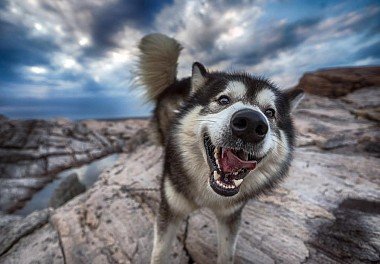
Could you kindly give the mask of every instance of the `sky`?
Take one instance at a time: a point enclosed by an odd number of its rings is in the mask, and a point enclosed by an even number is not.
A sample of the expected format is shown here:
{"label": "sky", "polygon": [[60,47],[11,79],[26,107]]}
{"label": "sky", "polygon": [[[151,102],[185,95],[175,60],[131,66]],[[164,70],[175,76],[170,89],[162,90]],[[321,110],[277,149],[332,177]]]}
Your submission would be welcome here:
{"label": "sky", "polygon": [[211,70],[237,70],[271,78],[279,87],[286,88],[296,85],[303,73],[321,68],[380,64],[380,2],[363,0],[347,1],[260,0],[256,1],[238,0],[192,1],[110,0],[0,0],[0,114],[13,118],[44,118],[65,117],[73,119],[96,118],[114,118],[144,116],[149,116],[153,105],[145,104],[140,91],[136,86],[134,75],[138,41],[146,34],[160,32],[176,38],[184,47],[179,62],[179,77],[189,76],[193,61],[199,61]]}

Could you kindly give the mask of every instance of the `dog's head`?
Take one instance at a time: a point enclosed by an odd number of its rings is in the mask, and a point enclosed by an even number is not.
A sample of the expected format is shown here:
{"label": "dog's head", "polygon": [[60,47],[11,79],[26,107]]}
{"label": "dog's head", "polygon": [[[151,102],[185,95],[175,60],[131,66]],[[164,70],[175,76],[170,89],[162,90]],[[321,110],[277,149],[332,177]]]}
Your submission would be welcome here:
{"label": "dog's head", "polygon": [[180,118],[179,125],[177,130],[182,157],[187,171],[211,187],[213,191],[222,196],[235,196],[243,187],[248,191],[260,189],[271,183],[271,177],[277,177],[270,168],[281,174],[289,164],[294,139],[291,112],[303,96],[303,91],[299,89],[281,91],[265,79],[253,77],[247,74],[223,73],[219,72],[209,73],[201,63],[194,63],[191,80],[191,94],[180,111]]}

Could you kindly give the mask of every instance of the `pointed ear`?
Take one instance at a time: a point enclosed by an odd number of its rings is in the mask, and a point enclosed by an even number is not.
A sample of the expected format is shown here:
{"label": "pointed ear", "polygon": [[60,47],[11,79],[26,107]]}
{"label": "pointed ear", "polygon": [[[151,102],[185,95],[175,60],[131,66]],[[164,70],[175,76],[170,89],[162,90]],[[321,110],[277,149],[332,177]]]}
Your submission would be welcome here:
{"label": "pointed ear", "polygon": [[197,91],[199,89],[206,83],[207,79],[207,72],[204,66],[200,63],[199,62],[195,62],[192,67],[191,88],[191,92],[193,93]]}
{"label": "pointed ear", "polygon": [[291,111],[295,110],[299,103],[300,103],[304,96],[304,92],[302,89],[296,88],[292,88],[284,91],[285,96],[286,96],[289,101],[291,109]]}

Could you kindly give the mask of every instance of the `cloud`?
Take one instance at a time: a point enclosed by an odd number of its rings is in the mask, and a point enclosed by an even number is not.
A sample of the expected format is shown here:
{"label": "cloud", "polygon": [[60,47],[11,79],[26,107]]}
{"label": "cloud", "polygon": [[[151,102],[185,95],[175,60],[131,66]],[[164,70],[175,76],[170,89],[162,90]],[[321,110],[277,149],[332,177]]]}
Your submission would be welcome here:
{"label": "cloud", "polygon": [[[335,6],[325,3],[320,10],[316,9],[311,16],[289,17],[291,19],[270,17],[271,3],[239,1],[230,2],[224,1],[210,1],[206,2],[190,1],[175,1],[173,5],[165,7],[157,17],[155,25],[156,29],[179,39],[185,48],[180,66],[180,72],[181,76],[188,75],[191,63],[197,60],[203,62],[212,69],[226,69],[253,70],[257,73],[266,75],[280,81],[281,86],[287,86],[294,85],[303,72],[313,70],[331,65],[340,66],[355,64],[359,60],[349,54],[354,54],[376,37],[378,25],[379,7],[373,4],[352,10],[352,6]],[[295,10],[288,10],[288,16],[294,14]],[[286,6],[284,6],[282,16],[286,15]],[[327,14],[326,9],[335,11]],[[373,46],[371,52],[377,52]]]}
{"label": "cloud", "polygon": [[115,34],[121,31],[125,27],[131,27],[143,30],[151,27],[156,13],[166,4],[170,4],[171,1],[141,0],[118,0],[93,10],[91,28],[91,33],[93,44],[89,50],[94,51],[103,51],[109,48],[118,46],[118,39],[115,39]]}
{"label": "cloud", "polygon": [[36,39],[32,38],[27,30],[21,26],[15,25],[3,20],[0,17],[0,34],[2,39],[0,42],[0,80],[7,81],[14,81],[20,76],[19,67],[27,65],[29,66],[37,64],[49,65],[50,61],[49,62],[50,53],[56,50],[57,48],[53,42],[46,38],[42,38]]}
{"label": "cloud", "polygon": [[360,60],[372,58],[370,59],[376,59],[380,60],[380,39],[379,41],[364,47],[358,50],[353,57],[354,57],[355,60]]}
{"label": "cloud", "polygon": [[[307,40],[313,30],[320,20],[320,18],[316,17],[314,18],[303,19],[295,22],[276,25],[272,30],[262,30],[253,38],[251,40],[253,44],[249,49],[242,47],[242,51],[235,60],[235,62],[245,65],[254,65],[259,63],[269,57],[277,57],[279,52],[283,52],[289,49],[295,48]],[[255,43],[256,39],[260,40]]]}
{"label": "cloud", "polygon": [[200,61],[211,67],[219,68],[223,63],[233,63],[233,60],[239,53],[237,49],[239,44],[247,43],[251,46],[249,39],[254,35],[257,24],[263,13],[262,7],[259,1],[223,1],[181,1],[177,0],[173,5],[165,7],[156,17],[155,26],[155,30],[173,36],[179,40],[185,48],[180,59],[180,76],[189,72],[190,66],[193,61]]}
{"label": "cloud", "polygon": [[[132,51],[143,32],[131,25],[140,25],[144,20],[147,25],[148,18],[142,16],[144,8],[151,3],[147,1],[96,1],[90,0],[76,1],[72,0],[60,1],[33,0],[28,1],[14,0],[0,10],[0,31],[2,38],[0,45],[0,53],[1,57],[0,66],[3,70],[0,73],[0,92],[18,95],[24,94],[24,87],[29,87],[31,92],[25,93],[30,97],[41,97],[41,93],[37,90],[37,86],[50,87],[47,95],[52,97],[77,95],[78,97],[96,94],[102,94],[118,96],[128,94],[128,88],[132,78],[130,73],[133,63]],[[135,17],[131,17],[129,13],[118,18],[128,6],[134,6],[132,10]],[[164,3],[157,2],[150,12],[152,13]],[[103,35],[97,27],[104,28],[104,36],[102,40],[98,35]],[[107,38],[118,44],[106,43]],[[100,19],[99,16],[105,16],[108,11],[107,19]],[[88,53],[89,49],[98,50],[94,53]],[[15,87],[17,82],[20,88]],[[119,13],[115,11],[121,9]]]}
{"label": "cloud", "polygon": [[194,0],[190,1],[172,0],[163,1],[145,0],[63,0],[59,1],[41,0],[9,0],[0,2],[0,97],[7,98],[9,104],[13,99],[24,97],[50,100],[54,98],[119,97],[131,97],[137,105],[139,100],[128,87],[134,86],[132,70],[136,59],[136,45],[143,35],[153,32],[162,32],[178,39],[185,48],[180,58],[179,77],[189,76],[192,62],[199,61],[214,70],[243,70],[272,78],[282,87],[293,86],[304,72],[331,66],[341,66],[379,64],[380,24],[380,5],[375,1],[354,2],[326,1],[321,3],[304,1],[294,2],[267,0],[252,1],[248,0],[235,1],[219,0],[208,1]]}

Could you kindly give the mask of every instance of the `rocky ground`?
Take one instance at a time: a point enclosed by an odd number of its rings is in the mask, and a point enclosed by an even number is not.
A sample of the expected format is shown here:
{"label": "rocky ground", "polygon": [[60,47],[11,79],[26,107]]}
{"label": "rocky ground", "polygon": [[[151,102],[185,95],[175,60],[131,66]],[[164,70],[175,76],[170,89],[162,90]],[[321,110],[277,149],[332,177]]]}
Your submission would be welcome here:
{"label": "rocky ground", "polygon": [[26,200],[30,199],[35,192],[40,189],[53,179],[62,170],[87,163],[110,154],[123,151],[130,144],[129,140],[141,127],[141,121],[137,120],[103,121],[90,120],[74,122],[62,119],[48,121],[44,120],[11,120],[1,117],[0,123],[0,211],[11,212],[22,206]]}
{"label": "rocky ground", "polygon": [[[376,86],[365,87],[335,99],[308,94],[295,114],[299,136],[295,159],[288,178],[275,191],[256,200],[250,201],[244,210],[241,232],[237,242],[236,263],[380,263],[380,143],[379,120],[380,94],[380,84]],[[152,246],[154,216],[159,197],[158,186],[163,156],[161,148],[153,145],[147,138],[142,136],[130,139],[134,147],[120,156],[119,161],[103,173],[92,188],[58,209],[46,209],[23,218],[11,215],[3,215],[0,219],[0,263],[30,263],[39,261],[43,263],[148,263]],[[213,216],[208,210],[202,210],[185,219],[177,236],[171,257],[171,263],[213,263],[216,258],[216,232]]]}

